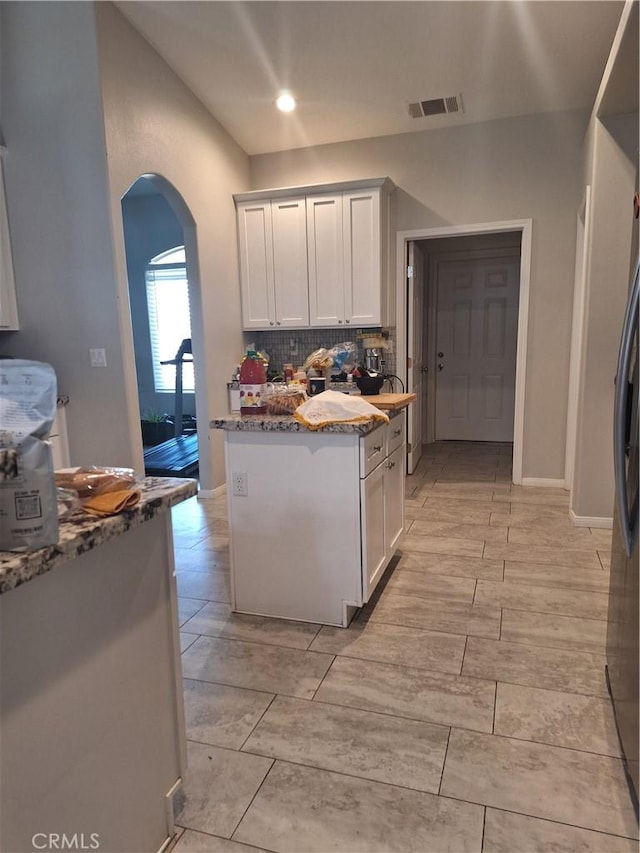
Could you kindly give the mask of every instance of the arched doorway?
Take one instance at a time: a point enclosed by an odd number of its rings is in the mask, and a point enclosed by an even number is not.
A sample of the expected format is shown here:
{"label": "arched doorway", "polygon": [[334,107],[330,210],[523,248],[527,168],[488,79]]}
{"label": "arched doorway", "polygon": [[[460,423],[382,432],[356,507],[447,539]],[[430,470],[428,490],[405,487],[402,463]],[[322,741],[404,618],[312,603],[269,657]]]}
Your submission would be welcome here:
{"label": "arched doorway", "polygon": [[[195,223],[185,202],[173,186],[160,175],[143,175],[134,182],[121,199],[130,311],[141,427],[143,431],[144,465],[147,473],[177,476],[199,476],[208,478],[210,469],[209,456],[206,392],[203,374],[203,336],[200,285]],[[176,388],[179,367],[174,363],[178,355],[181,362],[182,388]]]}

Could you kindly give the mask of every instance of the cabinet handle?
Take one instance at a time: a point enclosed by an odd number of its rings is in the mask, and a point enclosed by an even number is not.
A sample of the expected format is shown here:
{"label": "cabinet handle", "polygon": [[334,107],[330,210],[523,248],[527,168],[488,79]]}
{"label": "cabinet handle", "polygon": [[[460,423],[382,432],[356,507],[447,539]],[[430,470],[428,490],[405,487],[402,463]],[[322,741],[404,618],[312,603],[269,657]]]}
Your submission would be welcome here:
{"label": "cabinet handle", "polygon": [[270,321],[270,326],[273,326],[274,324],[274,322],[272,321]]}
{"label": "cabinet handle", "polygon": [[343,321],[342,320],[338,320],[338,324],[342,324]]}
{"label": "cabinet handle", "polygon": [[349,322],[350,324],[350,320],[348,318],[345,322],[348,324]]}
{"label": "cabinet handle", "polygon": [[402,431],[402,428],[397,428],[399,429],[394,430],[393,436],[396,437],[400,435]]}
{"label": "cabinet handle", "polygon": [[278,321],[277,320],[276,325],[281,325],[281,323],[282,322]]}
{"label": "cabinet handle", "polygon": [[388,463],[387,468],[390,470],[395,467],[395,462],[392,461]]}
{"label": "cabinet handle", "polygon": [[375,445],[372,447],[372,451],[375,453],[376,452],[380,452],[382,448],[382,445]]}

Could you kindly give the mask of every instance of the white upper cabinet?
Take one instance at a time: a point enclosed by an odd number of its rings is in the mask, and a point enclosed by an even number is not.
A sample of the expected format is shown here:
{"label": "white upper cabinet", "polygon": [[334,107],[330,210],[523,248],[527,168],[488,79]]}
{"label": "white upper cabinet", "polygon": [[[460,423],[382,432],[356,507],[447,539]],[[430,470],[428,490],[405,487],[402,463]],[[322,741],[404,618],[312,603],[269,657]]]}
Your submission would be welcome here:
{"label": "white upper cabinet", "polygon": [[386,312],[388,283],[385,265],[390,237],[386,212],[393,186],[388,178],[329,185],[247,193],[234,197],[237,205],[243,321],[244,329],[252,329],[356,326],[373,327],[387,324]]}
{"label": "white upper cabinet", "polygon": [[275,307],[271,203],[267,201],[238,205],[238,231],[242,308],[244,328],[268,328],[275,325]]}
{"label": "white upper cabinet", "polygon": [[4,186],[2,168],[2,160],[0,155],[0,330],[19,330],[16,295],[7,212],[4,191]]}
{"label": "white upper cabinet", "polygon": [[307,244],[305,198],[300,198],[275,200],[271,202],[273,237],[273,252],[276,326],[298,328],[309,324],[309,307],[307,283]]}
{"label": "white upper cabinet", "polygon": [[243,323],[244,329],[295,328],[308,325],[309,319],[307,277],[307,252],[305,198],[295,198],[238,203],[237,208]]}
{"label": "white upper cabinet", "polygon": [[335,326],[343,323],[345,318],[344,305],[343,215],[342,202],[342,194],[310,196],[306,200],[310,321],[310,326]]}
{"label": "white upper cabinet", "polygon": [[381,190],[377,188],[367,192],[347,193],[343,195],[344,275],[344,300],[345,322],[352,325],[367,326],[383,324],[382,300],[382,251],[381,228]]}

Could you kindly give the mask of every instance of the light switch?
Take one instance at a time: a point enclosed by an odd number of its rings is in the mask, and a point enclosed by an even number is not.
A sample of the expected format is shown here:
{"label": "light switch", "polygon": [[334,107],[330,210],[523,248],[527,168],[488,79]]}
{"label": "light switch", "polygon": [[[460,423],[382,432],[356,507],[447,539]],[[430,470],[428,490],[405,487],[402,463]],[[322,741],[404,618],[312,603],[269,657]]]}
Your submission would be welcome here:
{"label": "light switch", "polygon": [[90,357],[90,361],[91,367],[106,367],[106,351],[102,348],[97,349],[89,349]]}

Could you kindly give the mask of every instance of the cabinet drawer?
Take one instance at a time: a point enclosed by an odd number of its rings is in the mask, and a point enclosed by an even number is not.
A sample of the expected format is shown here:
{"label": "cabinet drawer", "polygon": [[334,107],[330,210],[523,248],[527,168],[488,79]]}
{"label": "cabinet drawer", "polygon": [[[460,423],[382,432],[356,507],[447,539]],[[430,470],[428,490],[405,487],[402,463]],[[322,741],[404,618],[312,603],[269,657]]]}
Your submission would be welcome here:
{"label": "cabinet drawer", "polygon": [[360,479],[365,477],[387,456],[387,434],[388,428],[387,424],[382,424],[370,433],[360,439]]}
{"label": "cabinet drawer", "polygon": [[387,455],[390,455],[405,442],[405,412],[402,411],[390,419],[390,422],[387,428],[388,432],[387,443]]}

